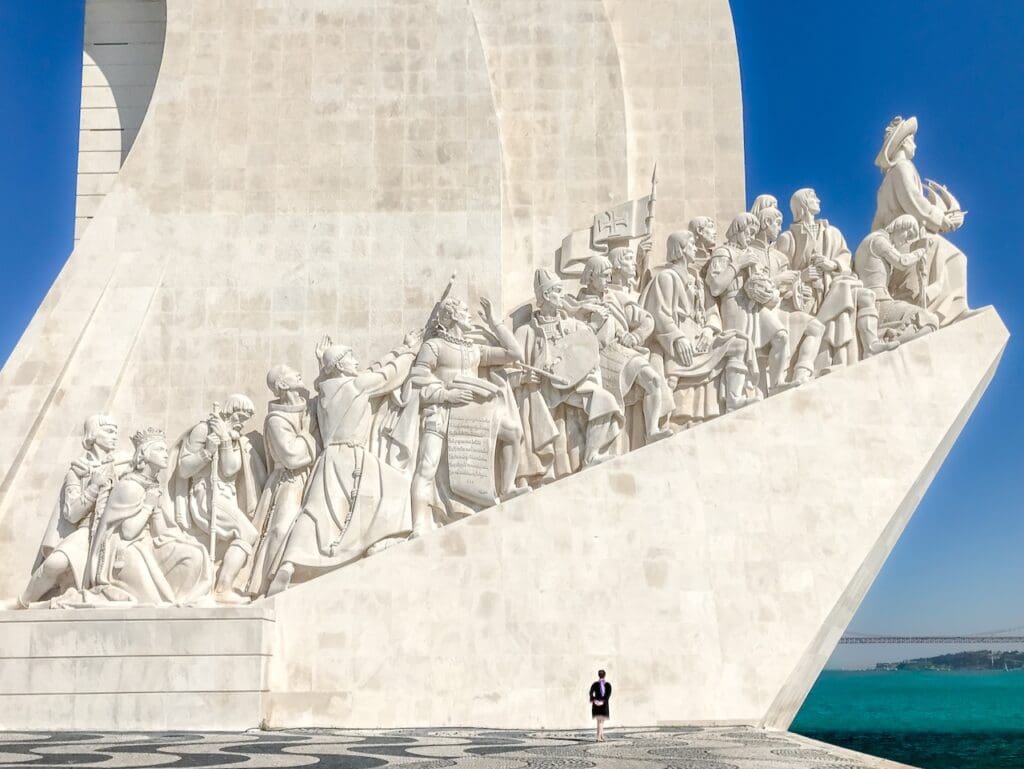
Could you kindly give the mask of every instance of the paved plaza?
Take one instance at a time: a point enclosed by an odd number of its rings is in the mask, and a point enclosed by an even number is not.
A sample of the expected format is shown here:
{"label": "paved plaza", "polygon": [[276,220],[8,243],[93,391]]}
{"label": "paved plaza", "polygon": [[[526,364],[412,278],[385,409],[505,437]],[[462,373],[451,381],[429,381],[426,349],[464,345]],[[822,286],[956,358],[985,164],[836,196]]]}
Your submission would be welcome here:
{"label": "paved plaza", "polygon": [[418,769],[649,769],[891,769],[902,766],[818,743],[793,734],[736,727],[678,727],[609,730],[607,741],[598,745],[590,731],[530,731],[467,729],[351,730],[296,730],[231,733],[0,733],[0,766],[35,767],[246,767],[244,768],[318,766],[345,769],[373,769],[386,766]]}

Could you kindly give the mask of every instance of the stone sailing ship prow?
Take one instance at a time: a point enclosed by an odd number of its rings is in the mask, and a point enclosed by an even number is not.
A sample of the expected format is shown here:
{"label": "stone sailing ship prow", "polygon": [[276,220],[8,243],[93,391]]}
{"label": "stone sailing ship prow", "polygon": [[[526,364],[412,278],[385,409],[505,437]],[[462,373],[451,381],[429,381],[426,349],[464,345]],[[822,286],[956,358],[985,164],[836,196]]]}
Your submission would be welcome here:
{"label": "stone sailing ship prow", "polygon": [[172,443],[155,427],[135,432],[132,452],[120,451],[117,420],[99,413],[84,420],[83,455],[70,463],[28,584],[11,607],[45,606],[238,604],[269,595],[587,468],[937,330],[967,315],[965,255],[943,237],[965,221],[958,200],[942,185],[922,181],[914,166],[916,119],[895,119],[887,129],[876,163],[884,175],[871,232],[852,253],[840,231],[819,217],[822,204],[812,188],[795,191],[789,204],[794,219],[786,231],[777,199],[765,194],[733,219],[721,244],[712,218],[699,217],[668,237],[665,266],[650,267],[658,180],[648,196],[597,214],[591,227],[566,236],[552,269],[535,270],[533,301],[503,320],[487,299],[481,299],[478,320],[449,284],[425,324],[379,361],[363,368],[351,349],[325,335],[314,348],[319,372],[311,395],[295,368],[279,362],[266,375],[273,398],[261,433],[244,432],[256,406],[246,394],[231,394]]}

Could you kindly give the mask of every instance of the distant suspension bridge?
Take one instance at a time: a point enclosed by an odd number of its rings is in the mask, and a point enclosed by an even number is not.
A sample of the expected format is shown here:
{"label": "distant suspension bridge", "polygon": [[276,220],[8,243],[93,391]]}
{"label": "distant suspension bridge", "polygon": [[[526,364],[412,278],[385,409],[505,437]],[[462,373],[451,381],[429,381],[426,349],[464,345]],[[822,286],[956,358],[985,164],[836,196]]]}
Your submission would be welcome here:
{"label": "distant suspension bridge", "polygon": [[967,635],[885,635],[854,633],[845,633],[838,643],[842,644],[980,644],[1003,643],[1024,643],[1024,626]]}

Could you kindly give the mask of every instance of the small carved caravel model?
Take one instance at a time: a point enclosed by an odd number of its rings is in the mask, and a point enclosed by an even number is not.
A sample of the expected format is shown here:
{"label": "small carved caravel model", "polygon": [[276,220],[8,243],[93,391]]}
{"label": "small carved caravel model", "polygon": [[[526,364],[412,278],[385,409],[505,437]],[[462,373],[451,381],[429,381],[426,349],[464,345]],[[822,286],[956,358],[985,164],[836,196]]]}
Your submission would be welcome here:
{"label": "small carved caravel model", "polygon": [[[261,436],[242,432],[257,408],[245,394],[231,395],[169,447],[155,427],[133,434],[134,453],[119,452],[117,422],[99,413],[83,424],[83,454],[70,463],[26,587],[10,606],[167,605],[244,602],[267,596],[586,468],[909,341],[968,315],[965,255],[944,237],[962,226],[966,212],[945,186],[920,178],[913,164],[917,119],[895,118],[886,130],[876,163],[884,175],[872,229],[852,254],[841,231],[821,217],[821,200],[811,187],[791,194],[789,227],[774,195],[761,195],[730,222],[721,244],[715,219],[700,215],[668,237],[664,265],[651,265],[658,175],[652,175],[650,194],[596,213],[590,226],[567,235],[554,255],[554,269],[536,269],[533,299],[503,319],[487,298],[479,299],[478,323],[466,302],[452,295],[454,275],[424,325],[379,361],[362,369],[353,350],[324,336],[316,347],[317,378],[311,395],[297,369],[279,362],[265,376],[271,394]],[[159,478],[166,468],[169,494]]]}

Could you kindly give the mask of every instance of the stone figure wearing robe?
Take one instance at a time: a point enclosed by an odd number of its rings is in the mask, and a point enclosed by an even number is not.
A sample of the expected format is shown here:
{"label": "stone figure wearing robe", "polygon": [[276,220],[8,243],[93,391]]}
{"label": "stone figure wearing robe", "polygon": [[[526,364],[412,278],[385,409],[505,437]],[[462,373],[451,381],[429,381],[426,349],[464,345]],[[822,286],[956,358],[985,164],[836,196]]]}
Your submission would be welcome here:
{"label": "stone figure wearing robe", "polygon": [[159,605],[188,605],[196,603],[208,595],[212,586],[212,565],[205,547],[176,525],[164,504],[165,498],[159,475],[169,464],[167,443],[162,431],[153,428],[134,434],[135,453],[132,470],[114,484],[99,522],[90,552],[88,567],[91,600]]}
{"label": "stone figure wearing robe", "polygon": [[624,443],[619,451],[625,451],[668,436],[672,432],[660,425],[671,412],[672,399],[664,378],[650,362],[650,351],[644,346],[654,330],[654,319],[624,287],[612,286],[613,261],[622,262],[622,252],[630,249],[616,248],[611,251],[609,257],[594,255],[586,262],[581,279],[582,286],[575,300],[575,316],[589,323],[597,336],[600,346],[602,386],[614,395],[625,416]]}
{"label": "stone figure wearing robe", "polygon": [[913,117],[905,120],[897,116],[889,125],[875,163],[884,176],[877,195],[877,209],[872,225],[874,231],[882,230],[900,215],[911,215],[918,222],[923,238],[914,248],[926,247],[926,255],[917,268],[898,274],[893,285],[887,287],[894,298],[922,306],[938,318],[941,326],[948,325],[969,311],[967,300],[967,257],[943,235],[962,227],[965,214],[945,188],[932,182],[928,183],[928,195],[913,161],[916,151],[917,118]]}
{"label": "stone figure wearing robe", "polygon": [[411,333],[403,345],[363,371],[351,349],[324,337],[317,349],[320,372],[317,380],[316,422],[322,449],[311,469],[301,509],[287,535],[279,557],[280,565],[266,595],[273,595],[287,588],[294,581],[304,581],[363,557],[374,546],[389,539],[407,536],[411,532],[409,477],[379,459],[368,447],[373,420],[371,401],[399,388],[408,376],[421,337]]}
{"label": "stone figure wearing robe", "polygon": [[514,492],[523,436],[513,394],[506,380],[481,380],[480,368],[506,365],[522,360],[524,353],[512,333],[495,318],[491,302],[481,298],[481,315],[498,345],[481,344],[468,337],[475,329],[468,305],[450,296],[439,303],[431,336],[423,342],[410,373],[411,397],[417,400],[422,413],[416,465],[411,486],[413,536],[419,536],[434,528],[495,503],[497,498],[473,499],[460,494],[451,477],[448,433],[451,414],[464,412],[475,404],[487,404],[481,409],[471,408],[476,415],[492,422],[498,455],[496,494],[504,499]]}
{"label": "stone figure wearing robe", "polygon": [[715,250],[707,266],[706,281],[711,293],[718,301],[724,328],[740,332],[750,340],[755,350],[767,356],[767,371],[762,389],[765,395],[775,392],[787,383],[786,375],[790,359],[790,345],[787,325],[777,310],[779,294],[771,278],[756,269],[761,263],[751,244],[760,227],[758,219],[749,213],[741,213],[732,222],[726,234],[726,243]]}
{"label": "stone figure wearing robe", "polygon": [[776,288],[776,293],[771,299],[774,309],[786,324],[790,340],[795,340],[795,350],[791,357],[791,382],[797,384],[807,381],[815,375],[817,359],[826,327],[811,314],[800,309],[812,291],[807,285],[802,283],[799,272],[792,270],[788,258],[775,247],[782,225],[782,215],[778,208],[771,205],[764,205],[763,196],[760,207],[756,202],[751,212],[758,218],[759,228],[751,246],[758,259],[758,265],[751,271],[760,276],[766,276]]}
{"label": "stone figure wearing robe", "polygon": [[[610,286],[616,291],[631,298],[635,301],[639,299],[638,279],[637,255],[629,247],[616,247],[609,251],[607,257],[611,265]],[[645,239],[639,246],[642,253],[649,251],[649,239]],[[649,259],[645,255],[644,264],[649,263]]]}
{"label": "stone figure wearing robe", "polygon": [[888,287],[898,281],[901,274],[914,270],[921,261],[927,258],[927,248],[923,246],[913,247],[920,243],[921,233],[916,218],[902,214],[884,228],[871,233],[859,245],[854,258],[854,267],[859,278],[875,294],[880,328],[893,336],[897,341],[904,342],[931,331],[937,330],[940,324],[939,318],[928,309],[904,300],[893,298]]}
{"label": "stone figure wearing robe", "polygon": [[87,587],[86,570],[92,532],[107,501],[110,490],[118,477],[128,469],[128,462],[115,454],[118,443],[118,426],[109,416],[98,414],[89,417],[84,423],[83,455],[71,463],[60,490],[58,500],[42,540],[28,585],[15,603],[18,608],[26,608],[30,603],[60,594],[70,588],[81,590]]}
{"label": "stone figure wearing robe", "polygon": [[718,308],[705,282],[696,276],[693,267],[697,251],[697,240],[691,231],[681,231],[668,236],[666,266],[656,272],[642,299],[644,307],[653,318],[654,328],[650,339],[651,361],[662,373],[674,397],[670,425],[677,431],[759,400],[756,390],[748,386],[755,381],[756,363],[752,346],[743,334],[735,330],[723,330]]}
{"label": "stone figure wearing robe", "polygon": [[209,416],[189,430],[172,448],[169,485],[174,504],[176,520],[185,531],[192,528],[209,537],[213,519],[217,550],[226,545],[216,581],[214,595],[217,602],[238,603],[245,600],[233,586],[254,551],[259,535],[252,520],[266,480],[266,469],[262,458],[242,431],[245,423],[256,412],[252,401],[244,394],[233,394],[221,406],[217,406]]}
{"label": "stone figure wearing robe", "polygon": [[776,248],[786,255],[790,268],[798,272],[802,284],[811,288],[811,301],[803,307],[824,325],[824,345],[828,354],[827,365],[844,365],[856,362],[859,358],[892,349],[894,344],[878,339],[878,318],[874,295],[852,272],[851,253],[841,232],[825,220],[816,218],[821,210],[820,200],[813,189],[805,188],[794,193],[790,204],[794,220],[786,232],[780,234]]}
{"label": "stone figure wearing robe", "polygon": [[248,586],[252,595],[264,595],[281,563],[282,547],[291,528],[302,507],[303,491],[317,453],[307,392],[300,374],[289,366],[281,364],[270,369],[267,376],[267,386],[276,397],[269,403],[263,433],[269,475],[254,516],[256,527],[260,533]]}
{"label": "stone figure wearing robe", "polygon": [[[530,371],[522,375],[516,393],[524,433],[523,456],[518,469],[520,485],[536,486],[569,475],[582,467],[600,463],[609,458],[622,427],[623,414],[614,395],[602,386],[599,359],[596,355],[592,367],[584,378],[570,387],[561,388],[549,377]],[[588,324],[567,314],[563,284],[551,270],[540,269],[535,272],[534,287],[536,304],[528,322],[516,330],[516,338],[524,352],[524,362],[533,369],[547,370],[553,366],[569,336],[578,333],[594,335]]]}

